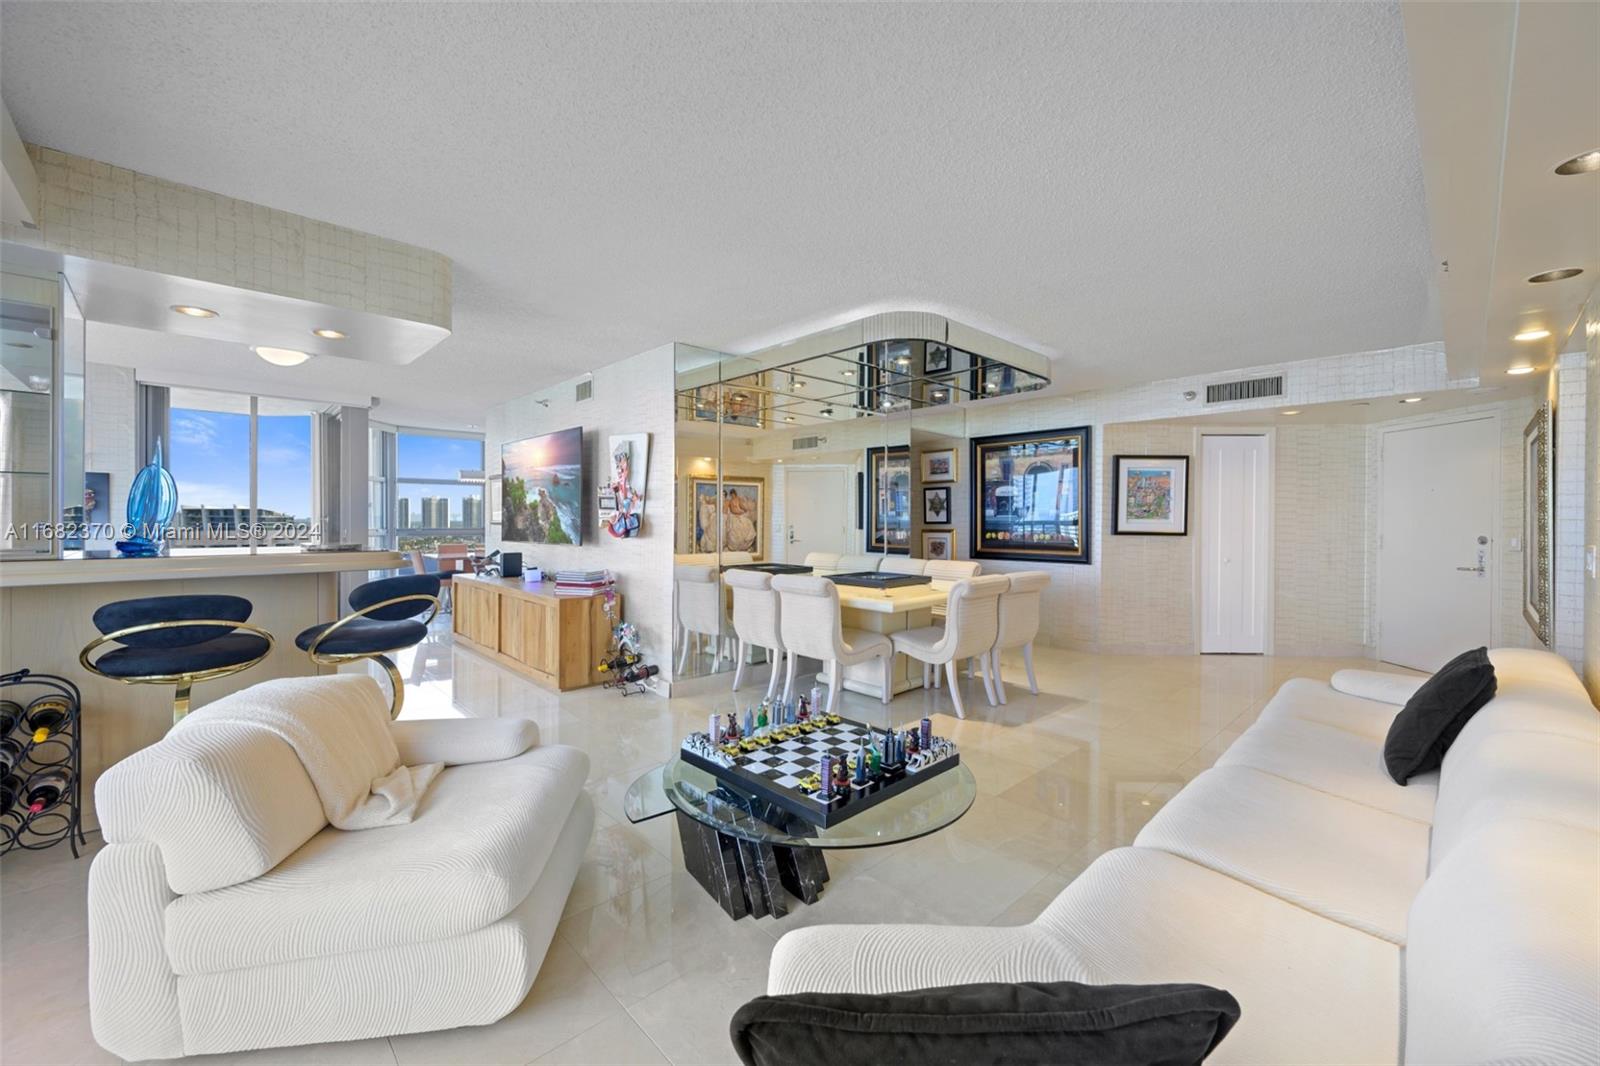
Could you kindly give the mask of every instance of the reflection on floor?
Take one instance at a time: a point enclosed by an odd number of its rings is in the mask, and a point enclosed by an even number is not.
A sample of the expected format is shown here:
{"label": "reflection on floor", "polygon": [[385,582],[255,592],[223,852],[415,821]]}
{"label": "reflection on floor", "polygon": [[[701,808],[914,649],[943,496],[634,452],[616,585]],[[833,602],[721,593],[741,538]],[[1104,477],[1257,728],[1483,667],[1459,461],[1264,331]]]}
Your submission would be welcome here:
{"label": "reflection on floor", "polygon": [[[537,720],[544,742],[581,746],[592,758],[589,788],[600,811],[597,830],[556,938],[530,995],[516,1011],[494,1026],[220,1057],[217,1061],[271,1063],[715,1063],[736,1061],[726,1034],[735,1007],[761,992],[775,939],[791,928],[818,922],[914,921],[956,924],[1027,923],[1100,852],[1129,843],[1159,807],[1232,742],[1283,680],[1295,676],[1328,677],[1333,670],[1366,661],[1245,657],[1124,657],[1041,649],[1036,656],[1041,695],[1029,695],[1018,662],[1010,671],[1009,706],[988,708],[979,681],[964,681],[968,720],[953,719],[947,693],[911,692],[884,709],[876,700],[846,693],[843,713],[881,725],[935,716],[935,731],[955,738],[978,781],[980,798],[966,817],[948,830],[903,845],[827,856],[833,875],[821,902],[778,919],[731,921],[683,871],[671,817],[630,827],[619,809],[628,783],[670,754],[683,734],[704,725],[708,710],[730,708],[730,673],[680,683],[673,701],[589,689],[558,696],[451,644],[446,619],[430,640],[399,661],[407,680],[406,717],[519,716]],[[59,850],[9,856],[0,870],[0,1061],[21,1064],[118,1062],[92,1041],[87,1017],[85,896],[88,864]],[[741,696],[758,699],[768,679],[765,665],[748,672]]]}

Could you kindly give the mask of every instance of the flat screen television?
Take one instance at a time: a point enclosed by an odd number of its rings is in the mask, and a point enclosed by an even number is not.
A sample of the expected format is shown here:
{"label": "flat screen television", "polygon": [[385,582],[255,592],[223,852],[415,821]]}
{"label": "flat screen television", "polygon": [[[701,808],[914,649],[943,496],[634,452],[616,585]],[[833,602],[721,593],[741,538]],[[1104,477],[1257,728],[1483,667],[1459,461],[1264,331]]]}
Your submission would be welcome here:
{"label": "flat screen television", "polygon": [[568,429],[507,443],[502,448],[503,503],[502,540],[540,544],[582,544],[583,446],[581,426]]}

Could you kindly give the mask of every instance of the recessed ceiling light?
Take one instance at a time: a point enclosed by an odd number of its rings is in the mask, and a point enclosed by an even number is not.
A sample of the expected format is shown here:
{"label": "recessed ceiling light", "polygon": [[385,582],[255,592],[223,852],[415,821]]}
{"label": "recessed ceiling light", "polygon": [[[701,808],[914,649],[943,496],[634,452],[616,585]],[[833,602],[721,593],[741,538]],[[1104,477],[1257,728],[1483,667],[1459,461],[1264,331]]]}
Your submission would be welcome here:
{"label": "recessed ceiling light", "polygon": [[792,416],[785,416],[785,421],[793,423],[796,419]]}
{"label": "recessed ceiling light", "polygon": [[910,364],[911,360],[908,356],[900,356],[895,361],[897,365],[905,366]]}
{"label": "recessed ceiling light", "polygon": [[29,343],[14,341],[5,342],[5,347],[24,349],[31,349],[35,347],[33,344]]}
{"label": "recessed ceiling light", "polygon": [[1518,376],[1533,373],[1536,368],[1530,365],[1520,365],[1511,367],[1507,371],[1507,375]]}
{"label": "recessed ceiling light", "polygon": [[189,317],[209,319],[219,317],[219,313],[212,309],[191,305],[180,305],[171,305],[170,310]]}
{"label": "recessed ceiling light", "polygon": [[999,385],[993,381],[985,384],[986,391],[993,392],[998,391]]}
{"label": "recessed ceiling light", "polygon": [[937,390],[932,393],[933,397],[936,398],[941,399],[945,397],[945,392],[941,390]]}
{"label": "recessed ceiling light", "polygon": [[1286,410],[1281,412],[1282,415],[1287,416],[1294,416],[1299,414],[1302,412],[1296,408],[1291,410]]}
{"label": "recessed ceiling light", "polygon": [[883,399],[881,406],[886,409],[890,408],[894,402],[890,399]]}
{"label": "recessed ceiling light", "polygon": [[1563,268],[1535,274],[1527,278],[1528,283],[1545,283],[1563,280],[1579,275],[1583,272],[1581,268]]}
{"label": "recessed ceiling light", "polygon": [[1403,404],[1413,404],[1422,402],[1423,397],[1417,396],[1402,398],[1399,402]]}
{"label": "recessed ceiling light", "polygon": [[300,350],[270,346],[259,345],[252,346],[252,350],[262,359],[276,366],[289,367],[300,365],[310,358],[309,354]]}
{"label": "recessed ceiling light", "polygon": [[1371,405],[1369,401],[1359,401],[1351,403],[1351,406],[1356,407],[1366,407]]}
{"label": "recessed ceiling light", "polygon": [[841,376],[846,377],[854,377],[854,371],[850,370],[845,370],[841,372]]}
{"label": "recessed ceiling light", "polygon": [[325,339],[346,339],[347,334],[339,330],[330,328],[318,328],[311,331],[315,336]]}
{"label": "recessed ceiling light", "polygon": [[1583,153],[1562,163],[1555,168],[1555,173],[1559,175],[1574,175],[1578,174],[1600,172],[1600,149]]}
{"label": "recessed ceiling light", "polygon": [[1536,328],[1522,331],[1514,335],[1512,339],[1519,342],[1528,342],[1545,339],[1551,335],[1551,331],[1543,328]]}

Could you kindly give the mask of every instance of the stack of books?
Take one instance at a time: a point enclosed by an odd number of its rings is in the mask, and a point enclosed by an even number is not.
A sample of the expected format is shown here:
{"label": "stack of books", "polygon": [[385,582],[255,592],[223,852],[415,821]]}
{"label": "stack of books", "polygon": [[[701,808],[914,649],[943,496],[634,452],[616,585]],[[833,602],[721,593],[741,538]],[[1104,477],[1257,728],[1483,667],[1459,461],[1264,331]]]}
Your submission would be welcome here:
{"label": "stack of books", "polygon": [[557,596],[592,596],[612,583],[609,572],[605,570],[560,570],[555,573],[555,591]]}

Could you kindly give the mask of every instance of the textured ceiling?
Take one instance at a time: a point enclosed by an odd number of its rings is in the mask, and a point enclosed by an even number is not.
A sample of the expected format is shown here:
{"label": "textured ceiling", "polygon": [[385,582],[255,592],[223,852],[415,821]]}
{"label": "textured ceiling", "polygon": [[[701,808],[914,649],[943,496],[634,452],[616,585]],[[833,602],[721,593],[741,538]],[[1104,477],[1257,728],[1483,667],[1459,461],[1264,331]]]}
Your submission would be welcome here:
{"label": "textured ceiling", "polygon": [[0,91],[25,139],[440,251],[455,260],[455,335],[416,363],[373,384],[386,401],[461,419],[500,399],[675,339],[738,351],[869,306],[934,309],[1054,355],[1059,378],[1086,387],[1439,339],[1415,120],[1400,15],[1385,4],[857,5],[118,4],[6,3],[0,6]]}

